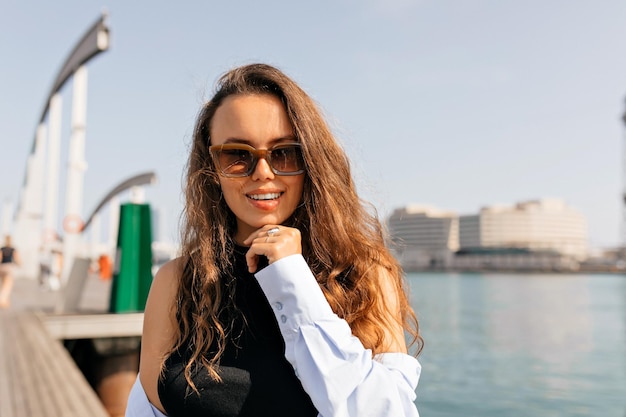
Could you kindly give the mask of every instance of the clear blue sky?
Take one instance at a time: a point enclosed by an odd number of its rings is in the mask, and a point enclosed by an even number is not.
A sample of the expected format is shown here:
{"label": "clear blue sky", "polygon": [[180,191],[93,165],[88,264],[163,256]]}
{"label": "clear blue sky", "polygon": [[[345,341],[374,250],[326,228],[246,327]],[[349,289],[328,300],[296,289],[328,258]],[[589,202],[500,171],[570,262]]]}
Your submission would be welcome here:
{"label": "clear blue sky", "polygon": [[[548,1],[350,0],[306,2],[270,1],[66,1],[1,0],[0,27],[0,198],[16,202],[38,119],[55,74],[75,43],[105,7],[109,14],[112,48],[90,63],[87,125],[84,215],[88,215],[102,197],[118,182],[136,173],[154,169],[160,183],[145,190],[152,205],[167,212],[169,235],[174,238],[180,207],[182,174],[195,116],[203,100],[210,96],[215,79],[231,66],[258,61],[275,64],[298,81],[322,107],[351,158],[361,194],[384,214],[407,203],[424,203],[465,214],[474,213],[482,206],[545,197],[560,197],[586,215],[592,246],[608,246],[620,243],[624,129],[621,121],[626,93],[626,3],[620,0],[597,1],[563,0]],[[69,130],[71,83],[64,90],[64,130]],[[63,135],[64,158],[70,132]],[[60,187],[66,186],[63,169]]]}

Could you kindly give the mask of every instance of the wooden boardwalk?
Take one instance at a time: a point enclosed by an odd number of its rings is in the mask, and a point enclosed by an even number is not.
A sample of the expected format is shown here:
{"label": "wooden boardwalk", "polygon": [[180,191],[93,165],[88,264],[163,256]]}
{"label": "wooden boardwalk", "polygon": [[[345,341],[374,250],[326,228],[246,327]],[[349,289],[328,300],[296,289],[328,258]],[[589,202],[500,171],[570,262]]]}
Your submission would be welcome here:
{"label": "wooden boardwalk", "polygon": [[25,279],[16,279],[10,310],[0,310],[0,417],[109,417],[108,413],[95,392],[81,372],[68,351],[63,346],[62,339],[75,339],[109,337],[137,336],[141,335],[142,314],[106,314],[111,282],[101,281],[94,275],[87,279],[77,310],[69,314],[53,313],[61,296],[60,292],[41,290],[36,282]]}
{"label": "wooden boardwalk", "polygon": [[0,312],[0,398],[0,417],[81,417],[85,416],[108,417],[106,410],[70,355],[60,342],[51,336],[37,313],[24,311],[20,312]]}

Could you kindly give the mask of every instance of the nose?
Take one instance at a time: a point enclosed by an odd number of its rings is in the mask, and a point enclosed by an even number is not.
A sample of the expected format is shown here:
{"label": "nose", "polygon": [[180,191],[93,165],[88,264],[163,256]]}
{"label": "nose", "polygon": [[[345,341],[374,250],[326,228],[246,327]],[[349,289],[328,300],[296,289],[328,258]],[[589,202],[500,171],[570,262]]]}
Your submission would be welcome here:
{"label": "nose", "polygon": [[252,174],[252,180],[272,180],[275,176],[266,158],[259,158],[259,159]]}

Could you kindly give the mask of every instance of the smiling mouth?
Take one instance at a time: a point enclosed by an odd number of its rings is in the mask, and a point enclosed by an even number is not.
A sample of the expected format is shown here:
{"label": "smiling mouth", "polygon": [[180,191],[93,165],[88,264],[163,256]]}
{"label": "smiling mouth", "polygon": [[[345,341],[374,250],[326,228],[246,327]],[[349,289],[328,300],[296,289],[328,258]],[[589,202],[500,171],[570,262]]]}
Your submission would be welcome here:
{"label": "smiling mouth", "polygon": [[247,197],[253,200],[259,201],[274,200],[279,198],[283,193],[267,193],[265,194],[259,194],[247,195]]}

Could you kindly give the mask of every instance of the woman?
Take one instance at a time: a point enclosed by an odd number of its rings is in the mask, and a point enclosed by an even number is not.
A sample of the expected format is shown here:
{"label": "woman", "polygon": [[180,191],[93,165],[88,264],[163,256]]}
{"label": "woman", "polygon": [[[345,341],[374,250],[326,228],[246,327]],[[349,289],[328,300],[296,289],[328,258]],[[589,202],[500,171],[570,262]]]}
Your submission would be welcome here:
{"label": "woman", "polygon": [[5,244],[0,250],[1,254],[0,267],[0,309],[5,309],[10,307],[10,298],[14,282],[14,275],[16,266],[20,264],[20,258],[16,249],[12,245],[11,238],[8,234],[5,238]]}
{"label": "woman", "polygon": [[407,299],[399,266],[385,247],[380,222],[365,210],[355,191],[347,158],[333,137],[315,104],[292,80],[270,65],[253,64],[231,70],[219,80],[216,94],[202,109],[196,124],[187,175],[186,198],[181,257],[161,267],[155,278],[146,304],[139,376],[129,398],[127,416],[311,416],[418,416],[413,400],[421,366],[414,357],[407,355],[404,331],[409,333],[419,352],[421,344],[417,321]]}

